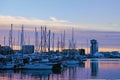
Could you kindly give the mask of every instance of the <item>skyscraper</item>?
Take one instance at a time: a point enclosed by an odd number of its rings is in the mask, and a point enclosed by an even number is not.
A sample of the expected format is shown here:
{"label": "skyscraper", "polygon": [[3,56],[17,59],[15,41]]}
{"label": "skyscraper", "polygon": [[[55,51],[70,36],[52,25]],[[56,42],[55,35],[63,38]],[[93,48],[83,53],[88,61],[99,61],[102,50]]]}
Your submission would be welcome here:
{"label": "skyscraper", "polygon": [[97,40],[93,39],[89,41],[91,42],[90,50],[90,54],[93,55],[97,52],[98,52],[98,44]]}

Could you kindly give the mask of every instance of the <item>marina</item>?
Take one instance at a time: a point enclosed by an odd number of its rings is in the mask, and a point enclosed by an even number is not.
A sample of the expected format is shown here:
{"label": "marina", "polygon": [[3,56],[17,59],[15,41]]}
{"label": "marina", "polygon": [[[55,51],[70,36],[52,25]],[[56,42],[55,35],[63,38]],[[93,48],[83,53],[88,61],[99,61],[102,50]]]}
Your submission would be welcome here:
{"label": "marina", "polygon": [[[45,26],[41,26],[40,30],[40,34],[38,34],[38,31],[36,27],[35,28],[35,41],[34,45],[26,45],[25,43],[25,39],[27,39],[23,36],[25,35],[24,25],[21,26],[21,32],[20,37],[21,35],[19,42],[20,40],[20,45],[17,45],[21,47],[21,49],[19,50],[14,50],[13,47],[14,46],[13,43],[13,32],[14,28],[12,23],[11,26],[11,28],[9,32],[9,46],[0,46],[0,69],[3,70],[53,70],[57,69],[58,70],[62,70],[67,67],[71,67],[76,65],[76,66],[83,63],[84,62],[88,59],[95,58],[120,58],[120,53],[117,51],[109,52],[101,52],[97,51],[99,50],[98,46],[99,47],[98,41],[94,39],[90,40],[90,53],[85,54],[85,50],[84,48],[78,49],[76,46],[76,44],[74,38],[75,35],[74,28],[72,28],[71,33],[71,38],[70,42],[67,43],[69,44],[68,48],[64,45],[66,44],[65,29],[63,32],[63,36],[61,32],[61,39],[57,38],[58,39],[56,43],[58,44],[55,44],[54,39],[55,38],[55,34],[53,31],[53,36],[51,37],[52,30],[47,30],[47,27]],[[54,46],[56,45],[57,47],[57,50],[54,50]],[[39,40],[38,35],[40,35],[40,39]],[[4,44],[5,42],[5,37],[4,39]]]}
{"label": "marina", "polygon": [[119,80],[120,78],[120,0],[0,0],[0,80],[87,80]]}

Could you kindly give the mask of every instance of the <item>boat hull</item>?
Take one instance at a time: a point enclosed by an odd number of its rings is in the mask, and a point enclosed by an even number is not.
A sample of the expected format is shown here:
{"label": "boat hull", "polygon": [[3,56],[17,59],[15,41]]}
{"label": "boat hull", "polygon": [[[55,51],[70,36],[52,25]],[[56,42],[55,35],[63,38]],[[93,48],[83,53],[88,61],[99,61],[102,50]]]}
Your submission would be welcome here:
{"label": "boat hull", "polygon": [[22,67],[22,69],[29,70],[37,70],[38,68],[38,70],[42,69],[47,70],[48,69],[52,69],[52,65],[40,64],[41,63],[37,64],[27,64]]}

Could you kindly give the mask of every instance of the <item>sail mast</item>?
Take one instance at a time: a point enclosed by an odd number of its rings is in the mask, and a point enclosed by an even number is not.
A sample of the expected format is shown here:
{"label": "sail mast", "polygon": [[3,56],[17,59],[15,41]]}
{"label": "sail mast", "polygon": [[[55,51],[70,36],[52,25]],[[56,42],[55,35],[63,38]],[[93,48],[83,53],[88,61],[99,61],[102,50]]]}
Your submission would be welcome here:
{"label": "sail mast", "polygon": [[41,25],[41,52],[43,52],[42,48],[43,42],[43,30]]}
{"label": "sail mast", "polygon": [[54,41],[55,33],[53,33],[53,42],[52,47],[54,52]]}
{"label": "sail mast", "polygon": [[72,28],[72,48],[73,50],[75,45],[74,40],[74,28]]}
{"label": "sail mast", "polygon": [[35,51],[37,51],[38,47],[38,34],[36,26],[35,28]]}
{"label": "sail mast", "polygon": [[28,36],[28,45],[30,45],[30,36]]}
{"label": "sail mast", "polygon": [[12,36],[13,28],[13,24],[11,24],[11,30],[9,32],[9,45],[12,49],[13,47],[12,38],[13,34]]}
{"label": "sail mast", "polygon": [[50,39],[51,31],[49,29],[48,40],[48,52],[50,52]]}
{"label": "sail mast", "polygon": [[59,50],[59,37],[58,37],[57,48],[58,46],[58,52]]}
{"label": "sail mast", "polygon": [[22,24],[21,35],[21,49],[24,44],[24,28]]}
{"label": "sail mast", "polygon": [[46,27],[45,25],[44,36],[44,52],[46,52]]}
{"label": "sail mast", "polygon": [[61,35],[61,52],[63,49],[63,41],[62,32]]}
{"label": "sail mast", "polygon": [[65,31],[64,29],[63,41],[63,47],[65,50]]}
{"label": "sail mast", "polygon": [[5,43],[6,39],[4,35],[4,46],[6,45],[6,41]]}

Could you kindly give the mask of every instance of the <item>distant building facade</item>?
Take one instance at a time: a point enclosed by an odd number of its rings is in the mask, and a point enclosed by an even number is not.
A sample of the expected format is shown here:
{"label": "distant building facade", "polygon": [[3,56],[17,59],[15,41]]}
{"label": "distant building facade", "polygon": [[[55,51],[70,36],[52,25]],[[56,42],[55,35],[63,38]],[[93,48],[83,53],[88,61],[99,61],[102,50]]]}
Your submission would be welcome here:
{"label": "distant building facade", "polygon": [[93,55],[98,52],[98,44],[97,40],[93,39],[91,40],[90,41],[91,44],[90,49],[90,54]]}

